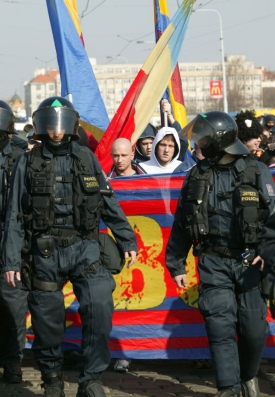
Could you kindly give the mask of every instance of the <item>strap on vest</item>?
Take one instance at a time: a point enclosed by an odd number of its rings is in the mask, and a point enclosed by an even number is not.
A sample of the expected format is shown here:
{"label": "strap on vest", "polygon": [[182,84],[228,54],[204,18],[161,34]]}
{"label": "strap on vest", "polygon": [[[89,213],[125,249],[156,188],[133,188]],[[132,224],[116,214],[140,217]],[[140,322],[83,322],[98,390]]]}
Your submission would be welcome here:
{"label": "strap on vest", "polygon": [[55,204],[66,205],[71,205],[73,204],[73,200],[72,196],[68,196],[70,197],[62,198],[55,198]]}
{"label": "strap on vest", "polygon": [[73,177],[66,177],[60,176],[56,176],[56,182],[68,183],[72,183],[73,181]]}
{"label": "strap on vest", "polygon": [[94,263],[88,267],[82,272],[81,273],[78,277],[79,278],[84,278],[88,275],[87,274],[91,273],[95,274],[97,271],[97,270],[101,264],[101,262],[99,261]]}

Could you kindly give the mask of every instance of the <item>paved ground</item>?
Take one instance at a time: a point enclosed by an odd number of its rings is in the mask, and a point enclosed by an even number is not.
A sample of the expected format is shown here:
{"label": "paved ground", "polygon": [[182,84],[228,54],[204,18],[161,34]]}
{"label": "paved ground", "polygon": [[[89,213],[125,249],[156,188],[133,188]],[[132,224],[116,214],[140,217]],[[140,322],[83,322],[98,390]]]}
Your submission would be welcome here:
{"label": "paved ground", "polygon": [[[194,369],[193,361],[177,360],[134,360],[131,365],[129,373],[124,374],[120,374],[113,371],[113,363],[111,363],[109,370],[104,373],[103,378],[104,387],[107,397],[177,397],[213,397],[216,392],[212,369]],[[16,385],[9,385],[4,383],[2,379],[2,369],[0,369],[0,397],[34,397],[43,395],[40,385],[41,383],[40,376],[29,352],[23,362],[23,383]],[[275,397],[275,360],[262,360],[259,376],[261,391],[261,397]],[[73,370],[64,370],[65,384],[65,393],[66,397],[75,397],[77,389],[77,371]]]}

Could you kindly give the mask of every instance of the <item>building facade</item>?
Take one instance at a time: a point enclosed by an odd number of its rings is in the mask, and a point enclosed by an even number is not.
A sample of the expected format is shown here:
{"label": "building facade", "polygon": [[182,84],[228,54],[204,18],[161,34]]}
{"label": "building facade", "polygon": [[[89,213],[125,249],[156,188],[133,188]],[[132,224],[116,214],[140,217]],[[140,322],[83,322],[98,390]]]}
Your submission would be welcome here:
{"label": "building facade", "polygon": [[[238,111],[242,108],[248,108],[253,109],[263,107],[262,80],[263,82],[263,68],[256,68],[253,62],[247,61],[244,55],[231,55],[225,57],[228,111]],[[179,63],[182,86],[187,112],[189,114],[212,110],[223,110],[223,99],[211,99],[210,92],[210,81],[217,80],[222,80],[222,66],[221,62],[189,62],[187,63]],[[104,65],[96,64],[96,60],[92,57],[91,62],[96,79],[110,120],[111,120],[135,78],[142,65],[123,63],[113,64],[109,63]],[[34,79],[25,84],[25,97],[27,116],[31,115],[41,101],[48,96],[55,95],[60,95],[60,77],[58,71],[50,70],[43,73],[36,75]],[[156,114],[160,112],[157,108]]]}

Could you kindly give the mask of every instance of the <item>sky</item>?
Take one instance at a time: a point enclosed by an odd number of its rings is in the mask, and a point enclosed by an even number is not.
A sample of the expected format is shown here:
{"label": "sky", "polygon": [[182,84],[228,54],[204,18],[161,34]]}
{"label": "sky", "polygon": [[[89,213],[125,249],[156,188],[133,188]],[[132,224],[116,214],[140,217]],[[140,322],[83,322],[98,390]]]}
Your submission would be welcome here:
{"label": "sky", "polygon": [[[197,0],[194,6],[194,11],[190,18],[188,27],[179,58],[179,62],[202,62],[221,61],[220,20],[221,15],[224,50],[225,55],[246,55],[246,59],[254,62],[256,67],[262,66],[270,70],[275,70],[274,38],[275,16],[275,0]],[[138,63],[143,64],[149,55],[155,41],[154,30],[153,0],[76,0],[87,53],[89,57],[97,58],[97,64],[114,63]],[[0,99],[6,100],[16,93],[24,98],[24,82],[31,80],[34,76],[34,70],[45,67],[51,69],[58,68],[53,38],[45,0],[0,0],[0,13],[1,17],[0,32]],[[182,0],[167,0],[170,17],[174,15]],[[198,10],[217,10],[202,12]],[[137,41],[145,41],[138,45]]]}

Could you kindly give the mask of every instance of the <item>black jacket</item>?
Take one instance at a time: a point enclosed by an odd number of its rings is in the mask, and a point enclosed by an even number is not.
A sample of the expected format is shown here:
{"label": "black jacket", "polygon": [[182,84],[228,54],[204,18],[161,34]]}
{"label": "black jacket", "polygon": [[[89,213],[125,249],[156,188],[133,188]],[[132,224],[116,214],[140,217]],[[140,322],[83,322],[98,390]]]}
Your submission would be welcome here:
{"label": "black jacket", "polygon": [[[166,251],[166,264],[172,277],[185,273],[185,267],[188,254],[193,242],[190,234],[184,223],[184,217],[186,205],[183,196],[183,189],[188,182],[190,172],[185,179],[181,192],[176,213]],[[234,197],[223,197],[221,193],[232,191],[233,182],[236,180],[237,174],[246,168],[246,163],[242,157],[236,160],[233,166],[220,166],[217,170],[208,163],[207,159],[200,161],[203,170],[211,169],[211,174],[210,183],[213,189],[209,192],[208,201],[208,207],[225,211],[229,215],[234,213]],[[230,247],[233,249],[243,249],[243,242],[237,239],[233,240],[236,233],[234,217],[224,216],[214,211],[208,214],[209,230],[220,232],[220,235],[209,235],[205,237],[206,241],[209,245],[215,245],[223,247]],[[271,202],[269,209],[270,215],[275,213],[275,188],[272,176],[268,168],[262,163],[255,161],[261,174],[261,186],[263,194],[267,199],[270,198]],[[228,233],[232,235],[232,241],[227,237]],[[275,238],[275,227],[273,233]]]}
{"label": "black jacket", "polygon": [[[27,183],[28,161],[31,152],[27,152],[20,156],[15,166],[11,181],[10,196],[7,209],[7,221],[5,227],[6,233],[4,234],[3,253],[3,271],[19,271],[21,264],[21,251],[25,236],[25,226],[23,217],[18,217],[22,212],[22,205],[30,196],[30,188]],[[114,193],[112,196],[103,195],[104,207],[104,221],[113,233],[122,252],[131,251],[137,251],[137,245],[134,232],[127,220]],[[75,142],[70,143],[68,155],[59,155],[55,156],[55,175],[67,177],[71,177],[72,156],[81,158],[83,152],[88,153],[90,160],[92,169],[98,177],[98,182],[101,190],[111,190],[111,187],[106,179],[96,158],[88,148],[79,145]],[[72,184],[59,182],[57,180],[55,190],[55,197],[67,197],[72,196]],[[64,216],[72,216],[73,210],[72,205],[63,205],[55,204],[55,213]],[[43,155],[50,158],[54,155],[48,152],[43,146]],[[97,260],[99,258],[91,258],[91,263]]]}

